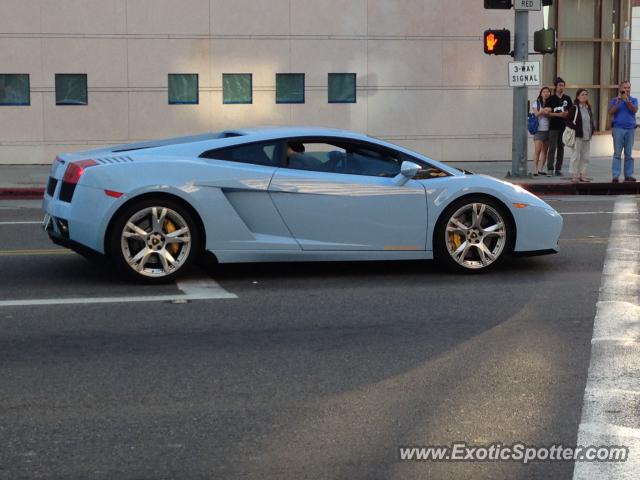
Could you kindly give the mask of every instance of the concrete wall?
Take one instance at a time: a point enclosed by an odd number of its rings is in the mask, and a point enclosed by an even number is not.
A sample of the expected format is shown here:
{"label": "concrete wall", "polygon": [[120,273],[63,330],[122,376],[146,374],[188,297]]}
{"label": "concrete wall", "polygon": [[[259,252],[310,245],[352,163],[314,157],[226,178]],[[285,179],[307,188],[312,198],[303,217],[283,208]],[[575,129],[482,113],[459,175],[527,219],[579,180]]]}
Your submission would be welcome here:
{"label": "concrete wall", "polygon": [[[639,98],[640,96],[640,7],[634,6],[632,9],[632,22],[631,37],[632,41],[631,52],[630,77],[632,92],[632,96]],[[636,122],[640,124],[640,110],[636,115]]]}
{"label": "concrete wall", "polygon": [[[512,94],[507,85],[507,64],[511,57],[492,57],[483,55],[481,37],[485,28],[512,28],[514,11],[484,10],[482,1],[427,0],[0,0],[0,73],[30,73],[32,105],[24,107],[0,107],[0,163],[49,163],[57,152],[84,149],[91,146],[260,124],[311,124],[353,129],[391,140],[444,160],[507,159],[511,157]],[[54,73],[88,73],[88,106],[55,106]],[[167,73],[199,73],[200,99],[199,105],[167,105]],[[222,73],[253,73],[253,105],[222,105]],[[306,73],[306,103],[301,105],[275,104],[275,73]],[[356,72],[358,89],[356,104],[327,104],[327,72]],[[530,14],[530,32],[542,27],[541,13]],[[534,87],[529,96],[534,99],[538,89]]]}

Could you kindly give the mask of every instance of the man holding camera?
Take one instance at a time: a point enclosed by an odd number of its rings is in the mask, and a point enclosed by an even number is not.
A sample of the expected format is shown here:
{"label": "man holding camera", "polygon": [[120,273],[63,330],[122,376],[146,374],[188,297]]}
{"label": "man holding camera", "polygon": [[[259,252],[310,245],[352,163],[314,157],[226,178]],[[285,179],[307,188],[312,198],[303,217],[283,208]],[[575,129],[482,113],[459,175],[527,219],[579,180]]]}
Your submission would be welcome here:
{"label": "man holding camera", "polygon": [[612,117],[612,132],[614,147],[614,151],[612,165],[612,183],[618,183],[621,170],[621,155],[624,148],[624,182],[634,182],[637,180],[633,177],[634,169],[634,160],[632,157],[636,124],[635,115],[638,109],[638,100],[630,95],[630,82],[624,81],[619,84],[618,96],[612,99],[610,103],[609,113]]}

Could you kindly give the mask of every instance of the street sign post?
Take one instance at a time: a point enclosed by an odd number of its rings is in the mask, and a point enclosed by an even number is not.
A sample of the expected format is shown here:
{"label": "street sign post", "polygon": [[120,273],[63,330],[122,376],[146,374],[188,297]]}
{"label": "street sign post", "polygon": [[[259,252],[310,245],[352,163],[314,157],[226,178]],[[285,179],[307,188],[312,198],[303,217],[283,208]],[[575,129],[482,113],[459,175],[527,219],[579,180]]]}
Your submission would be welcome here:
{"label": "street sign post", "polygon": [[[513,116],[512,139],[512,168],[511,175],[514,177],[525,177],[527,174],[527,144],[528,140],[527,133],[527,97],[528,89],[525,83],[520,85],[513,87]],[[528,63],[528,21],[529,11],[515,11],[514,37],[514,62],[522,65]]]}
{"label": "street sign post", "polygon": [[542,7],[542,0],[513,0],[513,6],[516,11],[540,11]]}
{"label": "street sign post", "polygon": [[525,61],[523,62],[509,62],[508,68],[509,84],[510,87],[534,86],[540,85],[540,62],[536,61]]}
{"label": "street sign post", "polygon": [[[514,7],[515,11],[513,53],[507,51],[509,49],[499,50],[509,45],[511,39],[505,36],[510,31],[493,29],[487,30],[483,34],[484,53],[492,55],[511,53],[515,62],[510,62],[508,72],[509,84],[513,89],[512,163],[512,171],[508,174],[514,177],[525,177],[527,173],[527,104],[528,85],[540,85],[540,67],[539,62],[528,62],[529,33],[529,25],[528,21],[529,11],[542,10],[542,0],[484,0],[484,9],[506,9]],[[538,47],[545,52],[555,51],[555,46],[548,41],[542,42],[538,40]],[[549,5],[553,0],[544,0],[544,5]],[[501,34],[506,37],[501,39]]]}

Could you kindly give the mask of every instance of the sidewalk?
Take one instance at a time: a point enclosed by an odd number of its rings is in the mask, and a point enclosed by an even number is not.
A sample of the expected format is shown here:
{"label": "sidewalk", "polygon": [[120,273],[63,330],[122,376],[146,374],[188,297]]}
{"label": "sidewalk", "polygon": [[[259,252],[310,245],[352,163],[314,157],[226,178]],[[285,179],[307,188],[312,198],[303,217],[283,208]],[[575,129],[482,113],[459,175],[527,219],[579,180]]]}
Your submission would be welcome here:
{"label": "sidewalk", "polygon": [[[512,169],[512,161],[500,161],[450,162],[448,164],[457,168],[465,169],[474,173],[485,174],[517,184],[530,191],[537,194],[577,194],[596,195],[640,194],[640,182],[631,183],[623,182],[623,176],[620,177],[620,183],[616,184],[612,183],[611,168],[612,157],[593,157],[590,161],[587,171],[587,177],[592,182],[573,184],[569,172],[569,159],[565,158],[562,177],[555,176],[551,177],[543,176],[534,177],[530,174],[524,178],[511,177],[509,173]],[[634,158],[640,158],[640,150],[633,150]],[[532,167],[532,162],[528,161],[527,168],[529,172]],[[633,175],[638,178],[638,174]]]}
{"label": "sidewalk", "polygon": [[[591,159],[586,175],[593,181],[589,183],[572,184],[571,179],[568,175],[568,158],[564,170],[565,176],[559,177],[555,176],[551,177],[546,176],[518,178],[508,176],[512,166],[511,161],[464,161],[448,162],[448,165],[475,173],[488,175],[520,185],[528,190],[540,194],[640,194],[640,182],[611,184],[611,157],[597,157]],[[0,198],[4,199],[19,198],[41,198],[48,179],[51,165],[0,165]],[[640,150],[634,150],[634,157],[640,158]],[[526,167],[531,169],[531,160]]]}

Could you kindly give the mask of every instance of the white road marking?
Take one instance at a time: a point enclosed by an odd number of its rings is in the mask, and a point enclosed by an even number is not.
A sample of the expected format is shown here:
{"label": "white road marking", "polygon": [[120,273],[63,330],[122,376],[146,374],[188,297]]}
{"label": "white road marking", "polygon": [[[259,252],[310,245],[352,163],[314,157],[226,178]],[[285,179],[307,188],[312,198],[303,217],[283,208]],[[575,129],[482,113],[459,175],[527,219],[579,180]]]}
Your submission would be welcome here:
{"label": "white road marking", "polygon": [[43,221],[2,221],[1,223],[0,221],[0,225],[16,225],[33,224],[37,224],[41,225]]}
{"label": "white road marking", "polygon": [[212,279],[206,278],[200,278],[198,279],[187,279],[177,283],[178,288],[184,292],[183,294],[165,295],[126,296],[110,297],[66,298],[30,299],[16,300],[8,300],[0,301],[0,307],[36,306],[90,304],[124,303],[186,301],[189,300],[203,300],[228,299],[239,298],[235,294],[228,292]]}
{"label": "white road marking", "polygon": [[634,337],[602,337],[598,338],[592,338],[591,343],[594,344],[604,342],[613,342],[632,343],[637,341],[638,340]]}
{"label": "white road marking", "polygon": [[609,395],[613,394],[618,395],[629,395],[631,396],[640,395],[640,391],[627,390],[621,389],[602,389],[595,388],[591,389],[586,389],[591,393],[595,395]]}
{"label": "white road marking", "polygon": [[216,298],[214,299],[227,298],[238,298],[238,296],[227,291],[214,280],[209,277],[202,277],[200,278],[184,279],[176,282],[178,288],[188,297],[199,297],[202,299]]}
{"label": "white road marking", "polygon": [[636,402],[629,400],[640,394],[640,274],[640,261],[637,253],[640,249],[640,226],[637,221],[638,215],[637,200],[632,197],[619,197],[616,201],[594,325],[590,364],[577,440],[577,445],[614,445],[629,447],[629,459],[625,462],[575,462],[573,480],[610,479],[621,480],[638,478],[640,467],[640,419],[635,406]]}
{"label": "white road marking", "polygon": [[70,255],[72,254],[77,255],[76,253],[70,250],[63,248],[53,248],[49,249],[32,249],[10,250],[0,250],[0,257],[11,256],[23,256],[46,255]]}
{"label": "white road marking", "polygon": [[589,211],[585,212],[557,212],[561,215],[589,215],[608,214],[612,214],[615,212],[611,211]]}
{"label": "white road marking", "polygon": [[[579,427],[584,431],[589,433],[595,437],[609,437],[613,434],[616,438],[620,438],[621,442],[615,445],[625,445],[625,439],[631,439],[640,440],[640,429],[625,427],[613,424],[602,424],[584,423]],[[616,474],[614,476],[608,477],[597,475],[599,476],[582,477],[593,479],[602,480],[606,478],[611,478],[617,480],[624,478],[632,478],[637,479],[637,475],[627,477],[623,477]],[[634,452],[630,450],[630,458]],[[585,446],[588,444],[579,444]]]}

